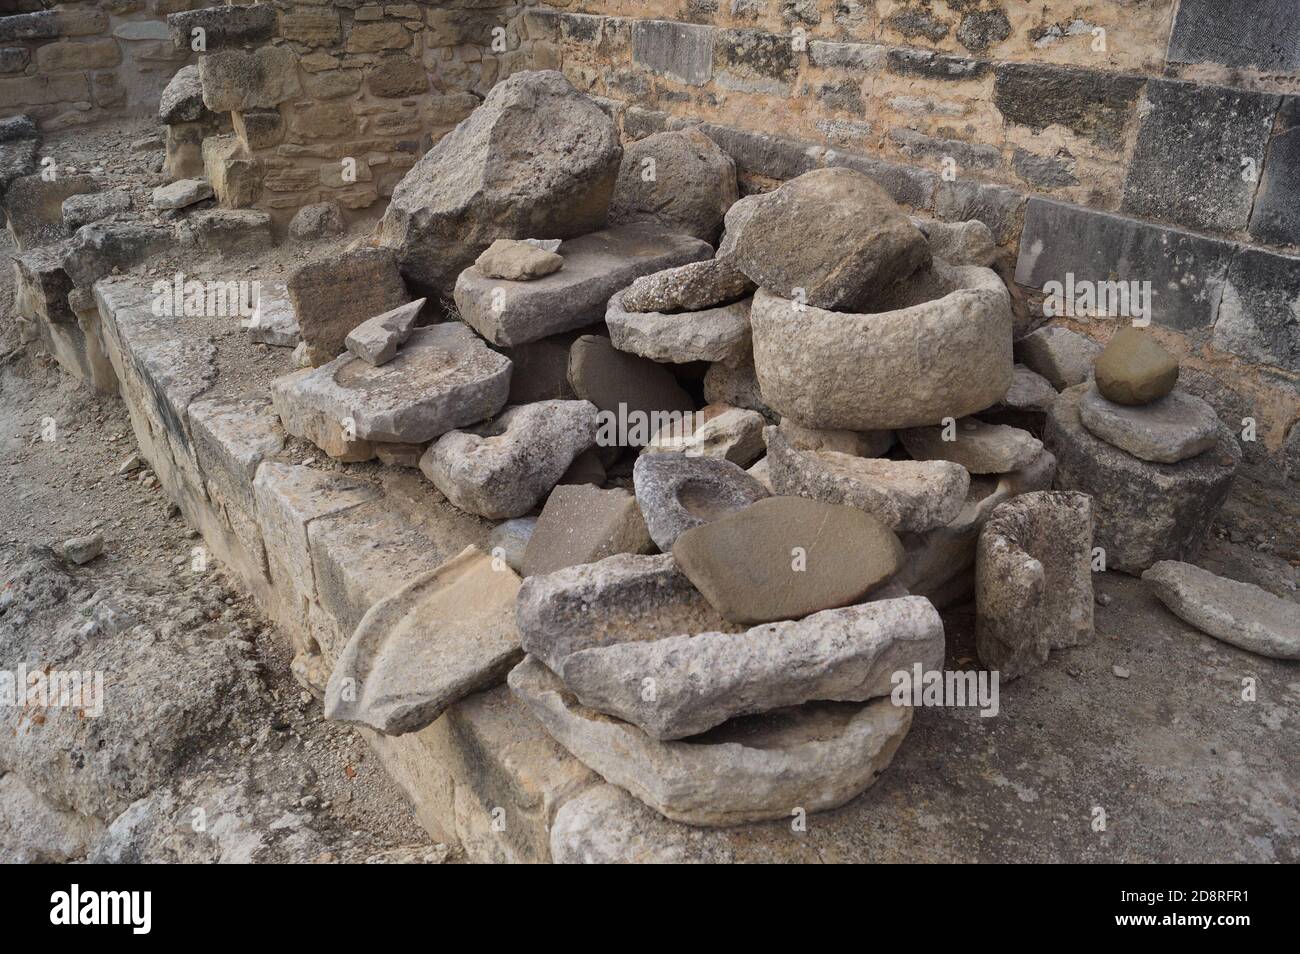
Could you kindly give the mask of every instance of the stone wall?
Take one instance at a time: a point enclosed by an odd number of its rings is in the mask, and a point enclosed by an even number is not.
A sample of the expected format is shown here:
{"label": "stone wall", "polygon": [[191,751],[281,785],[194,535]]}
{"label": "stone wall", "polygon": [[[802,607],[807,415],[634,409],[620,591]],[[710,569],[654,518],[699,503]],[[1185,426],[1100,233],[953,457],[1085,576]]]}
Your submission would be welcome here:
{"label": "stone wall", "polygon": [[61,3],[18,2],[12,15],[0,15],[0,117],[23,113],[30,115],[44,132],[123,115],[146,115],[155,111],[162,90],[173,74],[191,58],[188,49],[177,50],[171,43],[165,22],[166,15],[202,5],[203,0],[71,0]]}
{"label": "stone wall", "polygon": [[[1300,24],[1287,0],[1225,4],[1209,0],[1007,3],[990,0],[563,0],[524,14],[524,34],[547,63],[556,61],[576,85],[608,100],[626,140],[694,123],[732,154],[749,189],[761,189],[820,165],[848,165],[874,176],[901,202],[940,219],[982,218],[1004,246],[1003,272],[1018,283],[1018,332],[1044,322],[1041,290],[1048,281],[1150,281],[1151,317],[1163,340],[1184,358],[1189,386],[1210,400],[1235,429],[1245,417],[1256,422],[1257,440],[1245,442],[1247,461],[1267,484],[1300,479],[1300,147]],[[1094,316],[1066,322],[1104,340],[1115,324]]]}
{"label": "stone wall", "polygon": [[169,18],[175,41],[182,44],[195,28],[205,28],[207,49],[198,59],[204,101],[211,110],[232,116],[234,134],[205,145],[206,170],[224,206],[254,206],[269,211],[279,224],[301,206],[330,200],[351,211],[382,210],[381,202],[416,160],[476,107],[492,84],[535,60],[519,29],[522,5],[489,0],[412,1],[376,4],[354,0],[310,3],[274,0],[249,6],[206,9]]}

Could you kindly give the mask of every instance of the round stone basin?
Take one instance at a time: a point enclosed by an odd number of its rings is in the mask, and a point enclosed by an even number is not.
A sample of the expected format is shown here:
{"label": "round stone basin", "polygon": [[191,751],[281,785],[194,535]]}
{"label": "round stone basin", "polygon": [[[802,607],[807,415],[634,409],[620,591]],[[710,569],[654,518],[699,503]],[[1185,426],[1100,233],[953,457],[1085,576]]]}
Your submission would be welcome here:
{"label": "round stone basin", "polygon": [[1012,319],[1009,294],[995,271],[978,266],[952,266],[936,261],[932,267],[900,285],[888,310],[864,314],[830,311],[792,302],[760,287],[753,300],[751,320],[755,366],[765,404],[806,426],[860,431],[937,424],[947,417],[959,418],[1001,401],[1012,381]]}

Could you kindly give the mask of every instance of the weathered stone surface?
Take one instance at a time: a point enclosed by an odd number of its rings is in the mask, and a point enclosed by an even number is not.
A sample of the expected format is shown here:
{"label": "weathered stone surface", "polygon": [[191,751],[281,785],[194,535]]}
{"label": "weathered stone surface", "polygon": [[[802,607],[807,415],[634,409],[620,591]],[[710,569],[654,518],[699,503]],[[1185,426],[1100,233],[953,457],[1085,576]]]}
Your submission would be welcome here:
{"label": "weathered stone surface", "polygon": [[[768,623],[737,634],[710,632],[676,635],[653,641],[635,641],[581,650],[566,657],[559,675],[582,705],[630,722],[657,740],[679,739],[702,733],[732,718],[759,713],[816,700],[858,702],[891,694],[893,673],[920,664],[923,671],[943,668],[944,626],[931,602],[920,597],[906,597],[819,612],[799,621]],[[644,693],[646,679],[653,681],[654,693]]]}
{"label": "weathered stone surface", "polygon": [[296,314],[284,283],[271,281],[261,281],[259,285],[257,301],[247,327],[250,340],[279,347],[296,347],[300,339]]}
{"label": "weathered stone surface", "polygon": [[724,826],[789,816],[792,805],[814,812],[840,806],[862,792],[885,770],[911,724],[912,708],[895,706],[886,698],[867,703],[815,703],[733,721],[691,741],[655,742],[636,727],[579,706],[557,677],[530,656],[507,677],[512,690],[564,747],[610,782],[625,789],[667,818],[693,825]]}
{"label": "weathered stone surface", "polygon": [[88,535],[69,538],[63,542],[61,549],[62,555],[65,561],[78,566],[86,564],[101,554],[104,546],[104,539],[102,533],[97,532]]}
{"label": "weathered stone surface", "polygon": [[518,72],[494,86],[481,106],[413,166],[394,191],[382,225],[383,242],[397,249],[403,274],[423,292],[449,292],[461,272],[496,238],[573,238],[604,226],[622,152],[613,121],[592,101],[581,94],[558,71]]}
{"label": "weathered stone surface", "polygon": [[870,310],[893,286],[930,264],[930,251],[924,236],[886,193],[868,177],[843,167],[814,170],[786,183],[763,200],[746,223],[735,250],[737,267],[757,284],[785,298],[795,298],[817,309]]}
{"label": "weathered stone surface", "polygon": [[591,233],[563,242],[560,253],[565,267],[544,277],[522,282],[489,277],[476,264],[464,270],[455,281],[454,301],[461,318],[492,343],[505,346],[518,345],[602,321],[609,298],[639,276],[707,257],[712,251],[706,242],[643,225],[626,225]]}
{"label": "weathered stone surface", "polygon": [[733,362],[750,351],[749,299],[723,306],[668,314],[652,311],[626,311],[624,304],[624,292],[618,292],[609,300],[605,318],[612,344],[617,348],[662,363],[687,363],[693,361],[716,361]]}
{"label": "weathered stone surface", "polygon": [[728,260],[715,257],[665,270],[637,278],[628,289],[620,293],[623,309],[634,312],[662,312],[695,311],[732,303],[750,295],[757,286]]}
{"label": "weathered stone surface", "polygon": [[704,377],[704,398],[710,404],[725,404],[755,410],[769,420],[776,420],[777,416],[763,400],[751,354],[745,354],[733,364],[717,362],[711,364]]}
{"label": "weathered stone surface", "polygon": [[528,542],[536,526],[537,517],[523,517],[506,520],[493,529],[488,541],[488,551],[494,559],[502,559],[515,573],[522,573],[523,560]]}
{"label": "weathered stone surface", "polygon": [[1002,680],[1011,680],[1046,661],[1049,650],[1081,644],[1092,639],[1094,606],[1091,561],[1093,522],[1091,497],[1080,492],[1028,492],[996,507],[980,532],[976,562],[976,634],[978,653],[984,665],[1000,671]]}
{"label": "weathered stone surface", "polygon": [[991,266],[997,255],[997,242],[990,228],[983,222],[975,219],[958,222],[944,222],[913,217],[911,221],[925,235],[931,250],[932,257],[953,265]]}
{"label": "weathered stone surface", "polygon": [[934,424],[949,416],[960,417],[990,406],[1005,395],[1012,377],[1011,314],[1008,292],[992,270],[938,263],[917,277],[896,309],[872,314],[850,314],[797,305],[760,287],[750,312],[755,365],[765,403],[808,426],[862,431]]}
{"label": "weathered stone surface", "polygon": [[634,63],[683,84],[698,86],[706,85],[712,77],[714,32],[709,27],[665,20],[638,20],[632,22],[632,55]]}
{"label": "weathered stone surface", "polygon": [[1056,488],[1093,495],[1096,544],[1104,549],[1107,568],[1137,574],[1159,560],[1195,558],[1230,488],[1242,453],[1231,431],[1221,424],[1216,446],[1196,457],[1173,465],[1143,461],[1093,436],[1080,422],[1079,404],[1089,387],[1079,386],[1061,393],[1049,414],[1043,442],[1057,458]]}
{"label": "weathered stone surface", "polygon": [[563,568],[598,561],[615,554],[648,552],[653,545],[634,495],[620,488],[605,490],[586,484],[558,485],[548,497],[525,553],[523,575],[527,577],[552,573]]}
{"label": "weathered stone surface", "polygon": [[[590,401],[602,411],[617,415],[644,415],[648,421],[657,412],[692,412],[696,404],[666,369],[649,360],[617,350],[606,337],[585,335],[576,340],[570,349],[568,379],[578,397]],[[646,426],[643,441],[648,439],[657,429]]]}
{"label": "weathered stone surface", "polygon": [[1004,425],[988,424],[973,418],[964,418],[955,422],[952,441],[944,439],[946,428],[942,425],[902,430],[898,432],[899,439],[909,454],[918,461],[946,460],[959,464],[972,474],[998,474],[1022,469],[1039,457],[1043,449],[1042,442],[1024,430]]}
{"label": "weathered stone surface", "polygon": [[769,496],[767,490],[740,467],[729,461],[711,457],[689,456],[683,453],[659,453],[640,456],[634,467],[634,484],[637,502],[644,516],[651,537],[662,552],[669,552],[681,534],[690,529],[739,510]]}
{"label": "weathered stone surface", "polygon": [[339,207],[335,202],[320,202],[304,206],[295,213],[289,224],[289,236],[296,241],[309,241],[339,234],[344,231],[344,225]]}
{"label": "weathered stone surface", "polygon": [[895,574],[901,565],[903,552],[897,537],[882,522],[861,510],[795,497],[772,497],[684,532],[673,545],[673,556],[682,570],[718,611],[731,622],[756,623],[801,617],[813,612],[857,602]]}
{"label": "weathered stone surface", "polygon": [[64,174],[49,182],[42,175],[24,175],[11,181],[4,196],[4,212],[9,230],[20,249],[26,249],[65,238],[62,214],[62,203],[73,195],[99,192],[100,184],[92,175]]}
{"label": "weathered stone surface", "polygon": [[1300,367],[1300,323],[1296,320],[1292,305],[1300,296],[1300,258],[1254,247],[1239,247],[1239,252],[1233,256],[1222,291],[1222,298],[1213,329],[1212,342],[1215,348],[1240,356],[1251,362],[1265,364],[1288,371]]}
{"label": "weathered stone surface", "polygon": [[1178,6],[1169,42],[1168,59],[1170,63],[1204,63],[1269,72],[1293,72],[1300,68],[1300,24],[1296,21],[1292,7],[1284,0],[1255,0],[1247,5],[1224,5],[1211,0],[1183,0]]}
{"label": "weathered stone surface", "polygon": [[736,252],[745,228],[755,213],[770,193],[756,193],[739,199],[728,209],[724,219],[724,229],[721,239],[717,245],[716,260],[734,268],[736,263]]}
{"label": "weathered stone surface", "polygon": [[1204,400],[1182,391],[1174,391],[1151,403],[1140,405],[1115,404],[1101,395],[1096,387],[1089,387],[1078,404],[1081,423],[1094,436],[1143,460],[1171,464],[1199,455],[1217,444],[1221,423],[1214,409]]}
{"label": "weathered stone surface", "polygon": [[187,65],[177,71],[162,92],[159,107],[159,120],[166,125],[188,122],[197,122],[208,116],[210,112],[203,102],[202,87],[198,65]]}
{"label": "weathered stone surface", "polygon": [[1050,382],[1058,391],[1078,385],[1087,380],[1097,359],[1102,352],[1102,346],[1086,336],[1057,326],[1048,326],[1037,330],[1016,342],[1016,355],[1021,363]]}
{"label": "weathered stone surface", "polygon": [[674,232],[684,233],[711,243],[717,239],[726,212],[738,197],[735,164],[709,137],[694,129],[658,133],[632,143],[625,148],[610,208],[610,222],[615,223],[652,223]]}
{"label": "weathered stone surface", "polygon": [[492,519],[516,518],[528,512],[556,486],[577,456],[595,444],[596,408],[588,402],[554,400],[513,407],[488,422],[468,430],[447,432],[431,446],[419,463],[422,471],[453,504],[469,512]]}
{"label": "weathered stone surface", "polygon": [[329,681],[325,702],[325,718],[363,724],[387,735],[399,735],[424,729],[457,700],[498,683],[522,655],[513,616],[520,578],[508,568],[494,567],[492,558],[472,546],[434,570],[420,576],[370,608],[337,661]]}
{"label": "weathered stone surface", "polygon": [[525,404],[543,400],[573,399],[575,394],[568,380],[568,365],[571,336],[558,336],[503,350],[513,363],[509,404]]}
{"label": "weathered stone surface", "polygon": [[1218,576],[1192,564],[1175,561],[1159,561],[1142,573],[1142,580],[1164,605],[1178,617],[1204,633],[1253,653],[1273,658],[1293,660],[1300,659],[1300,604],[1279,597],[1255,585]]}
{"label": "weathered stone surface", "polygon": [[202,30],[206,49],[213,50],[235,47],[259,45],[272,40],[276,31],[276,12],[273,6],[265,4],[231,6],[216,6],[174,13],[166,17],[173,44],[177,50],[190,50],[195,29]]}
{"label": "weathered stone surface", "polygon": [[113,223],[95,222],[82,227],[65,247],[63,255],[63,267],[75,284],[87,288],[116,269],[126,270],[150,257],[173,248],[175,240],[172,232],[169,228],[132,223]]}
{"label": "weathered stone surface", "polygon": [[380,248],[363,247],[307,263],[299,267],[287,280],[287,287],[312,364],[320,366],[340,355],[345,349],[346,336],[362,322],[407,303],[409,298],[391,250]]}
{"label": "weathered stone surface", "polygon": [[261,164],[252,157],[247,147],[234,135],[208,136],[202,140],[202,174],[210,182],[221,205],[228,209],[238,209],[252,205],[260,194],[262,175]]}
{"label": "weathered stone surface", "polygon": [[993,101],[1006,120],[1039,131],[1058,124],[1102,145],[1116,146],[1137,106],[1137,101],[1146,81],[1145,77],[1050,64],[1006,62],[997,65]]}
{"label": "weathered stone surface", "polygon": [[541,278],[560,270],[564,263],[564,257],[523,241],[508,239],[496,239],[475,261],[475,265],[481,274],[490,279],[503,279],[513,281],[525,281]]}
{"label": "weathered stone surface", "polygon": [[1012,383],[1001,403],[1005,407],[1019,411],[1045,412],[1055,401],[1058,391],[1046,378],[1022,364],[1015,364],[1013,368],[1013,378]]}
{"label": "weathered stone surface", "polygon": [[796,450],[815,451],[832,451],[856,457],[879,457],[886,453],[895,442],[895,434],[892,430],[855,431],[804,427],[789,417],[780,419],[779,432],[790,447]]}
{"label": "weathered stone surface", "polygon": [[365,320],[350,331],[345,339],[345,348],[353,355],[374,366],[383,365],[395,357],[400,346],[409,339],[426,299],[421,298]]}
{"label": "weathered stone surface", "polygon": [[1179,367],[1177,359],[1160,345],[1150,333],[1128,325],[1115,333],[1095,361],[1094,372],[1097,388],[1107,400],[1126,405],[1143,405],[1162,398],[1173,390],[1177,382]]}
{"label": "weathered stone surface", "polygon": [[618,554],[595,562],[571,566],[543,575],[530,576],[523,585],[517,603],[517,623],[525,649],[558,673],[567,657],[582,650],[638,640],[655,640],[685,633],[739,630],[720,616],[677,566],[671,555]]}
{"label": "weathered stone surface", "polygon": [[17,314],[43,325],[42,332],[48,333],[54,325],[75,326],[76,318],[69,301],[69,295],[73,290],[72,280],[64,269],[57,246],[34,248],[14,258],[15,273],[14,309]]}
{"label": "weathered stone surface", "polygon": [[68,232],[74,233],[84,225],[101,220],[115,214],[128,211],[131,205],[130,195],[126,191],[114,189],[105,192],[85,193],[70,196],[62,202],[62,218]]}
{"label": "weathered stone surface", "polygon": [[202,179],[182,179],[154,189],[151,198],[152,207],[159,210],[178,209],[184,208],[213,197],[213,189],[207,181]]}
{"label": "weathered stone surface", "polygon": [[419,443],[492,416],[505,404],[511,367],[507,358],[488,349],[469,329],[457,323],[445,323],[417,329],[392,361],[376,368],[347,353],[318,368],[294,372],[272,382],[272,396],[287,431],[319,444],[315,436],[342,425],[356,440]]}
{"label": "weathered stone surface", "polygon": [[265,46],[251,52],[235,49],[218,50],[200,57],[198,67],[204,105],[213,112],[220,113],[273,107],[300,94],[301,86],[298,76],[297,57],[286,47]]}
{"label": "weathered stone surface", "polygon": [[724,405],[708,405],[687,418],[672,422],[657,431],[643,450],[643,455],[666,452],[723,459],[742,467],[747,467],[765,452],[763,431],[767,421],[756,411]]}
{"label": "weathered stone surface", "polygon": [[778,494],[798,496],[831,504],[844,504],[869,513],[895,531],[919,532],[948,524],[958,515],[966,498],[971,478],[964,467],[946,460],[914,461],[856,457],[835,451],[803,451],[794,449],[779,428],[769,427],[765,433],[768,450],[767,460],[771,482]]}
{"label": "weathered stone surface", "polygon": [[1290,186],[1300,168],[1300,105],[1292,99],[1284,99],[1279,112],[1279,127],[1270,140],[1265,163],[1253,204],[1248,232],[1257,241],[1272,245],[1300,245],[1300,196]]}

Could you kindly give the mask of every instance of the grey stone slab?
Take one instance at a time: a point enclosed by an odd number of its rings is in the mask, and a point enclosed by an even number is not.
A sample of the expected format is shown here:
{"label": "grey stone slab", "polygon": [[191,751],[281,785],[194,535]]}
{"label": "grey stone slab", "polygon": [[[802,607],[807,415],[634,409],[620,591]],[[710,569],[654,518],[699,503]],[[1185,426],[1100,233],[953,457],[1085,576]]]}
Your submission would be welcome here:
{"label": "grey stone slab", "polygon": [[1279,123],[1282,127],[1272,137],[1256,194],[1248,228],[1250,235],[1258,241],[1271,244],[1300,245],[1300,190],[1294,186],[1300,179],[1300,97],[1287,97],[1280,110]]}
{"label": "grey stone slab", "polygon": [[638,20],[632,26],[632,62],[685,85],[702,86],[710,81],[713,71],[713,30],[707,27],[664,20]]}
{"label": "grey stone slab", "polygon": [[1124,129],[1136,111],[1138,98],[1145,82],[1143,77],[1075,67],[1067,67],[1038,63],[1002,63],[997,66],[993,103],[1008,121],[1040,131],[1054,125],[1059,125],[1112,149],[1119,149]]}
{"label": "grey stone slab", "polygon": [[1290,371],[1300,370],[1300,316],[1295,308],[1300,296],[1300,257],[1283,255],[1263,249],[1242,247],[1231,263],[1223,290],[1212,338],[1214,346],[1254,362],[1269,365]]}
{"label": "grey stone slab", "polygon": [[1293,72],[1300,69],[1300,17],[1292,0],[1233,0],[1232,4],[1218,0],[1180,0],[1170,37],[1167,58],[1170,63],[1213,63],[1235,68],[1251,68],[1266,72]]}

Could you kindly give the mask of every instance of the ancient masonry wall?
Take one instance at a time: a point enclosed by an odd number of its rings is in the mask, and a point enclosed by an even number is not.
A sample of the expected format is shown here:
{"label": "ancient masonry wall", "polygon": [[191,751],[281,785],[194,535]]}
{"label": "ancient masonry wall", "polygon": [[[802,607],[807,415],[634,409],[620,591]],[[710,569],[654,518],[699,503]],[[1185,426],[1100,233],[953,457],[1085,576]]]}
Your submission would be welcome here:
{"label": "ancient masonry wall", "polygon": [[[1151,281],[1152,317],[1161,338],[1184,361],[1183,385],[1213,403],[1226,421],[1255,420],[1258,440],[1244,442],[1248,473],[1269,486],[1300,479],[1300,128],[1300,20],[1287,0],[1015,3],[979,0],[556,0],[525,15],[523,32],[541,61],[555,62],[578,87],[607,99],[627,140],[695,123],[733,156],[748,187],[759,189],[822,165],[849,165],[873,176],[901,202],[947,221],[980,217],[1004,243],[1003,273],[1018,282],[1018,333],[1042,322],[1041,289],[1048,281]],[[1116,322],[1084,319],[1063,323],[1105,340]]]}
{"label": "ancient masonry wall", "polygon": [[56,5],[25,0],[15,0],[16,11],[4,7],[0,16],[0,117],[21,113],[31,116],[45,132],[124,115],[143,115],[155,112],[163,87],[191,55],[188,49],[174,47],[165,20],[170,14],[202,6],[204,0],[72,0]]}

